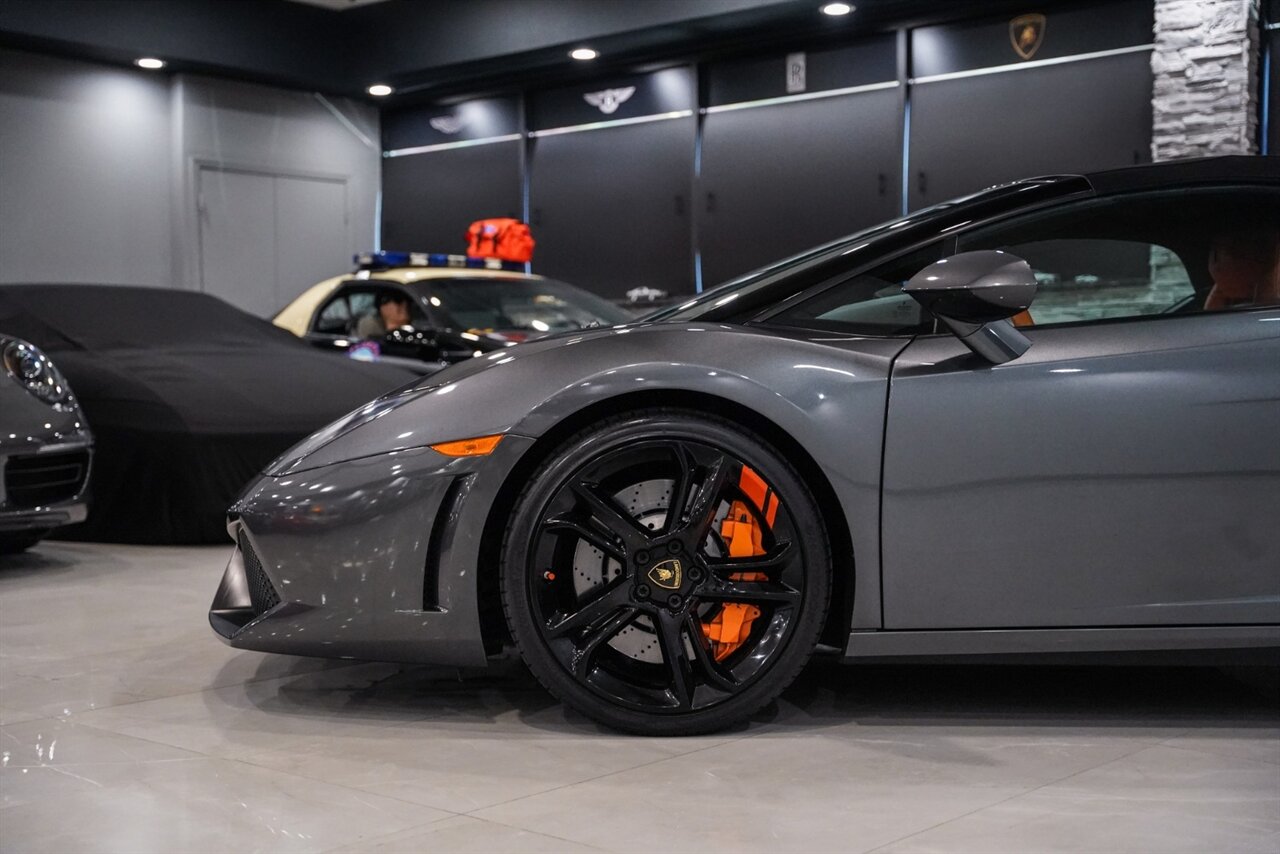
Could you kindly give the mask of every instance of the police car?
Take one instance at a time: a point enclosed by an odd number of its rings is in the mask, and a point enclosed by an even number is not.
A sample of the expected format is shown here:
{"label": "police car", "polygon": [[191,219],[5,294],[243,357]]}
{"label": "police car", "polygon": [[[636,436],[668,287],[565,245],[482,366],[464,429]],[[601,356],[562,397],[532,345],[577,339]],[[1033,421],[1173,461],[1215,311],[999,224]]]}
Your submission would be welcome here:
{"label": "police car", "polygon": [[324,280],[307,290],[275,316],[272,322],[320,347],[345,351],[354,358],[416,360],[422,370],[429,370],[533,338],[557,332],[628,322],[632,315],[608,301],[564,282],[526,273],[524,263],[446,254],[381,251],[355,255],[355,272]]}

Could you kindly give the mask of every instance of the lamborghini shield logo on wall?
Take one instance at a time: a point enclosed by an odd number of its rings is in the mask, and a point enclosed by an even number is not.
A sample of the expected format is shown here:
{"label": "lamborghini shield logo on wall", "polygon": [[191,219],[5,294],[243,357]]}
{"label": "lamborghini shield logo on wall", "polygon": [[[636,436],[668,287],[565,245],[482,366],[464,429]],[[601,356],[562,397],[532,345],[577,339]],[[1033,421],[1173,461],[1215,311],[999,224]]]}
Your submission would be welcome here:
{"label": "lamborghini shield logo on wall", "polygon": [[584,94],[583,99],[590,105],[597,107],[603,114],[611,114],[617,111],[620,105],[630,99],[635,92],[636,87],[630,86],[620,88],[608,89]]}
{"label": "lamborghini shield logo on wall", "polygon": [[679,589],[683,580],[681,563],[677,560],[673,559],[661,562],[653,566],[647,573],[649,579],[652,583],[661,588],[671,590]]}
{"label": "lamborghini shield logo on wall", "polygon": [[1016,17],[1011,20],[1009,27],[1010,40],[1015,51],[1024,60],[1033,57],[1041,45],[1043,40],[1046,28],[1046,15],[1034,13]]}

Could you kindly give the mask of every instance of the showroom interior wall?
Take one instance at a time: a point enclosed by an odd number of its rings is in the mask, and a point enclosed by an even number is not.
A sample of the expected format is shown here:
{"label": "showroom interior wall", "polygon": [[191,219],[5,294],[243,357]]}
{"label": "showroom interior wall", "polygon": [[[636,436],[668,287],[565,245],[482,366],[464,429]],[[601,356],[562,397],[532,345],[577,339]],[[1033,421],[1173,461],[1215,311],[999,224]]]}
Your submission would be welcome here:
{"label": "showroom interior wall", "polygon": [[[842,45],[778,50],[753,57],[690,59],[671,68],[645,74],[610,74],[566,88],[493,93],[488,99],[418,105],[384,110],[384,246],[399,249],[456,250],[465,224],[480,216],[512,215],[518,198],[540,244],[532,268],[618,299],[637,285],[683,294],[890,217],[1000,182],[1031,175],[1121,167],[1151,160],[1153,4],[1150,0],[1114,0],[1052,10],[1033,50],[1020,56],[1007,15],[853,38]],[[502,100],[507,120],[482,134],[467,130],[472,118]],[[444,177],[461,158],[491,161],[492,168],[471,170],[466,181]],[[797,81],[789,79],[798,53],[804,66]],[[479,198],[498,202],[488,211],[473,203]],[[411,175],[418,181],[412,191],[398,185]]]}
{"label": "showroom interior wall", "polygon": [[192,75],[156,73],[0,49],[0,122],[5,138],[0,171],[0,281],[112,283],[208,290],[258,314],[270,314],[308,285],[349,265],[351,253],[372,245],[381,175],[378,113],[370,104],[313,93]]}
{"label": "showroom interior wall", "polygon": [[179,76],[175,81],[175,117],[182,141],[175,184],[180,188],[182,221],[179,261],[181,282],[225,298],[244,309],[263,315],[271,315],[311,284],[350,268],[352,253],[369,249],[373,243],[380,177],[379,122],[377,111],[367,104],[305,92],[194,76]]}
{"label": "showroom interior wall", "polygon": [[166,78],[110,67],[0,49],[0,125],[3,142],[0,177],[0,282],[73,281],[165,285],[173,275],[169,162],[172,149],[170,97]]}

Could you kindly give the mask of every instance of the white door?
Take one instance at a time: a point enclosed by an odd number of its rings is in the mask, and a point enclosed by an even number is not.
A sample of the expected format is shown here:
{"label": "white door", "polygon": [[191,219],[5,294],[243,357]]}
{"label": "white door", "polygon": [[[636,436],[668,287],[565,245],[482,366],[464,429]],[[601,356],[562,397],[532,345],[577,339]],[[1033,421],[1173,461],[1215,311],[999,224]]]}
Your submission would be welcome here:
{"label": "white door", "polygon": [[352,249],[348,236],[346,210],[346,185],[341,181],[305,179],[277,176],[275,180],[276,199],[275,216],[275,301],[268,314],[273,315],[309,287],[320,281],[352,270]]}
{"label": "white door", "polygon": [[350,267],[350,246],[347,233],[346,188],[343,180],[306,178],[206,167],[199,171],[198,189],[201,289],[259,316],[270,317],[308,286]]}

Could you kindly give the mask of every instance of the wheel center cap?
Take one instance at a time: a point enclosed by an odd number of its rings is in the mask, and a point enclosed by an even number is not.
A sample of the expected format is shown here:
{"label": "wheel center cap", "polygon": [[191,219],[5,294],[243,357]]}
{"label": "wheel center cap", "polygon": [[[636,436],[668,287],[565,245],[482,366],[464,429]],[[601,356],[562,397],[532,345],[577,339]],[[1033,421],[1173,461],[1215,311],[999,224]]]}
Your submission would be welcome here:
{"label": "wheel center cap", "polygon": [[680,589],[684,582],[685,569],[681,561],[677,557],[659,562],[650,567],[646,574],[647,579],[655,586],[664,590],[672,591]]}

